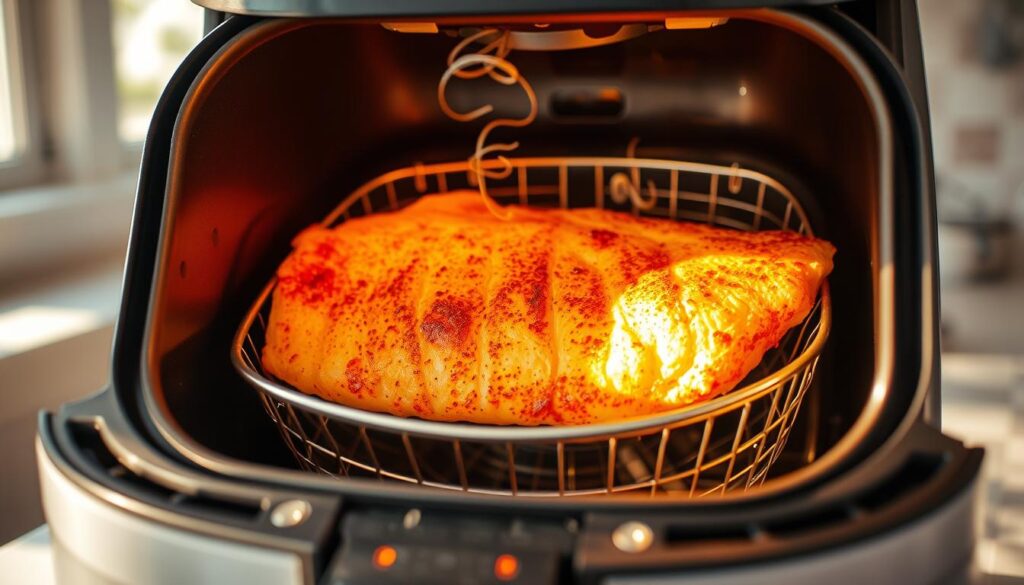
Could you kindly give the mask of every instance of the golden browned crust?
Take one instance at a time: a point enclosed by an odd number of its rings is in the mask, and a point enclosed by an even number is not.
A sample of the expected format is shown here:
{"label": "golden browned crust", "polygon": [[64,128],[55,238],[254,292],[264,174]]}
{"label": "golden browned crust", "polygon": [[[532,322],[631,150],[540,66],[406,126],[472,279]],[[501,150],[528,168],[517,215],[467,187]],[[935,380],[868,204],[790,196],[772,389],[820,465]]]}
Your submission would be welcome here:
{"label": "golden browned crust", "polygon": [[591,423],[668,410],[731,390],[790,329],[807,317],[824,277],[831,271],[834,248],[824,241],[779,231],[748,233],[593,209],[553,210],[513,207],[513,221],[501,221],[488,213],[476,192],[426,196],[404,210],[347,221],[336,229],[310,228],[294,239],[294,250],[279,269],[263,356],[266,371],[303,391],[358,408],[435,420],[522,425]]}

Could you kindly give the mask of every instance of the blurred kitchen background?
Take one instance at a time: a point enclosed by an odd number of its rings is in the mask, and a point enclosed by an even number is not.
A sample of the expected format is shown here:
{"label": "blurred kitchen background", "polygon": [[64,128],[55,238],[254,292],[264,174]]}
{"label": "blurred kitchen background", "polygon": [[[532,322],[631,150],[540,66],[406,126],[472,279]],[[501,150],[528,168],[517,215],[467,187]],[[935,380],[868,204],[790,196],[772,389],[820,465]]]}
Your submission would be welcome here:
{"label": "blurred kitchen background", "polygon": [[1020,229],[1024,222],[1024,3],[1019,0],[919,0],[931,110],[940,228],[940,261],[943,289],[943,324],[944,346],[947,351],[1024,354],[1024,257]]}
{"label": "blurred kitchen background", "polygon": [[982,492],[980,538],[977,554],[980,568],[991,575],[1024,576],[1024,236],[1024,0],[919,0],[930,105],[937,189],[942,307],[943,383],[943,426],[948,433],[987,448]]}
{"label": "blurred kitchen background", "polygon": [[33,452],[37,413],[100,388],[107,382],[111,339],[119,302],[121,278],[142,145],[156,100],[180,61],[203,34],[203,11],[187,0],[0,0],[0,401],[0,450],[6,461],[0,476],[0,545],[42,522]]}
{"label": "blurred kitchen background", "polygon": [[[33,441],[36,413],[102,387],[107,377],[110,339],[119,301],[120,276],[142,143],[156,99],[181,58],[202,35],[203,12],[186,0],[0,0],[0,400],[0,452],[5,454],[0,484],[0,544],[43,522],[36,493]],[[919,0],[930,98],[938,194],[943,313],[944,425],[950,433],[989,447],[980,561],[987,572],[1024,575],[1024,187],[1024,0]]]}

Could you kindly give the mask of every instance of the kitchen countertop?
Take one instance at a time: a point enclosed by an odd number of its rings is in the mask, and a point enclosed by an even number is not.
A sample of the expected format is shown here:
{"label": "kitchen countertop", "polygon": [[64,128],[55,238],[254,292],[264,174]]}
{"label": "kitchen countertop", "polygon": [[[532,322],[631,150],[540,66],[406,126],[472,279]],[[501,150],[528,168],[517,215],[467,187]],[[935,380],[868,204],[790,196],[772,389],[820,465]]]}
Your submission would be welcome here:
{"label": "kitchen countertop", "polygon": [[52,553],[48,526],[42,525],[0,548],[0,585],[52,585],[56,584],[52,562]]}
{"label": "kitchen countertop", "polygon": [[1024,577],[1024,356],[1012,355],[944,354],[942,359],[943,415],[943,431],[971,445],[984,446],[986,451],[980,488],[979,514],[980,531],[976,553],[979,568],[991,577],[984,585],[1024,583],[1024,579],[1006,579],[992,576]]}
{"label": "kitchen countertop", "polygon": [[[978,585],[1024,585],[1024,356],[1007,356],[964,354],[943,354],[943,430],[971,445],[982,445],[987,449],[980,492],[979,513],[980,532],[976,554],[978,567],[984,574]],[[50,533],[45,524],[0,548],[0,585],[31,583],[41,585],[55,584],[51,556]]]}

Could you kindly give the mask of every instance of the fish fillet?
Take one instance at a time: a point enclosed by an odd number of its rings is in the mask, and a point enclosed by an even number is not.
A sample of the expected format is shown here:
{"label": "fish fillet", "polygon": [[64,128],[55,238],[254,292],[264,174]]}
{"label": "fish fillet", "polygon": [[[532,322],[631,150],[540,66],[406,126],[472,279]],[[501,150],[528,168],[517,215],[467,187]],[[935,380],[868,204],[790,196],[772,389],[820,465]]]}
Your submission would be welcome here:
{"label": "fish fillet", "polygon": [[478,193],[468,191],[423,197],[403,210],[350,220],[333,229],[311,227],[295,237],[293,251],[278,269],[263,355],[264,370],[301,391],[356,408],[433,420],[520,425],[574,425],[617,420],[672,409],[730,391],[812,309],[819,287],[832,268],[833,246],[825,241],[782,231],[744,232],[596,209],[543,209],[512,206],[513,221],[501,221],[486,210]]}

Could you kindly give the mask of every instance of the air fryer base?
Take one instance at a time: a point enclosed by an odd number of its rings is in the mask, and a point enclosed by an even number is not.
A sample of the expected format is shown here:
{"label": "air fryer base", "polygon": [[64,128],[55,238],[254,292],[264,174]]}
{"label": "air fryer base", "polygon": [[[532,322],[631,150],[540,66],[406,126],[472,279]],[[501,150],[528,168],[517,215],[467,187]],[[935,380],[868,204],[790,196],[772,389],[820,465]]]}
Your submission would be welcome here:
{"label": "air fryer base", "polygon": [[[842,477],[811,490],[796,490],[778,497],[746,500],[712,499],[699,508],[684,508],[656,498],[625,503],[591,498],[584,507],[560,502],[527,502],[511,507],[506,500],[467,494],[456,506],[438,490],[410,488],[403,497],[381,490],[379,481],[353,482],[344,493],[318,491],[312,482],[306,490],[221,478],[181,464],[131,440],[131,426],[109,390],[75,405],[78,414],[41,415],[38,451],[44,507],[58,551],[58,571],[68,582],[107,583],[213,583],[230,582],[337,583],[341,574],[348,585],[386,582],[370,562],[372,551],[383,544],[397,547],[409,558],[433,560],[441,549],[475,567],[491,566],[499,552],[510,552],[550,570],[527,582],[604,583],[690,581],[821,583],[825,575],[834,583],[921,583],[968,582],[974,541],[973,510],[982,455],[920,422]],[[630,520],[646,523],[654,535],[648,551],[627,553],[612,545],[614,530]],[[452,583],[456,576],[422,563],[405,566],[409,573],[394,575],[391,582]],[[274,520],[274,509],[297,499],[307,503],[311,513],[292,527]]]}
{"label": "air fryer base", "polygon": [[88,493],[61,472],[37,441],[37,453],[43,502],[52,535],[56,578],[60,584],[115,585],[178,583],[237,583],[277,585],[304,583],[301,559],[295,554],[218,539],[172,528],[108,503]]}
{"label": "air fryer base", "polygon": [[613,576],[605,581],[605,585],[665,585],[683,583],[690,585],[762,585],[767,583],[852,585],[869,583],[877,585],[925,584],[946,585],[975,583],[977,570],[973,558],[974,539],[972,533],[974,504],[976,497],[977,481],[973,481],[969,489],[927,517],[879,538],[863,541],[859,544],[806,557],[794,558],[779,562],[715,569],[697,573],[641,576]]}
{"label": "air fryer base", "polygon": [[[107,493],[64,459],[45,435],[36,443],[44,506],[54,540],[55,567],[59,582],[93,585],[243,583],[251,584],[376,583],[382,577],[360,553],[373,550],[382,532],[389,534],[387,521],[374,522],[375,534],[360,533],[353,519],[369,513],[358,508],[344,516],[338,528],[346,535],[338,552],[326,551],[320,557],[334,556],[319,579],[315,577],[314,558],[272,546],[262,546],[205,533],[197,523],[192,528],[163,524],[139,505],[133,512],[130,487]],[[960,450],[969,457],[950,457],[962,467],[957,475],[963,482],[950,497],[921,515],[879,534],[810,553],[785,554],[762,562],[738,562],[709,567],[657,572],[621,564],[622,560],[602,549],[611,549],[611,538],[599,513],[584,519],[577,534],[565,533],[573,543],[572,576],[562,574],[556,582],[565,582],[566,576],[579,583],[638,584],[654,585],[683,582],[697,584],[728,583],[758,585],[763,583],[818,584],[857,584],[970,583],[973,579],[973,521],[980,452]],[[711,532],[701,539],[677,532],[668,532],[645,557],[660,556],[659,547],[685,546],[704,551],[711,559],[731,544],[726,536]],[[436,546],[437,538],[407,530],[387,536],[399,550],[414,550],[427,540]],[[472,560],[496,554],[496,550],[475,548],[450,541],[442,544],[459,558]],[[447,583],[452,578],[440,569],[419,566],[414,569],[418,583]],[[787,548],[774,534],[765,534],[759,547]],[[828,533],[849,531],[846,525],[825,526],[818,530],[824,539]],[[915,501],[924,495],[913,492],[902,495]],[[594,567],[611,561],[619,567]],[[463,521],[440,515],[447,523]],[[530,558],[530,551],[518,553],[521,558]],[[554,559],[556,565],[565,565],[565,559]]]}

